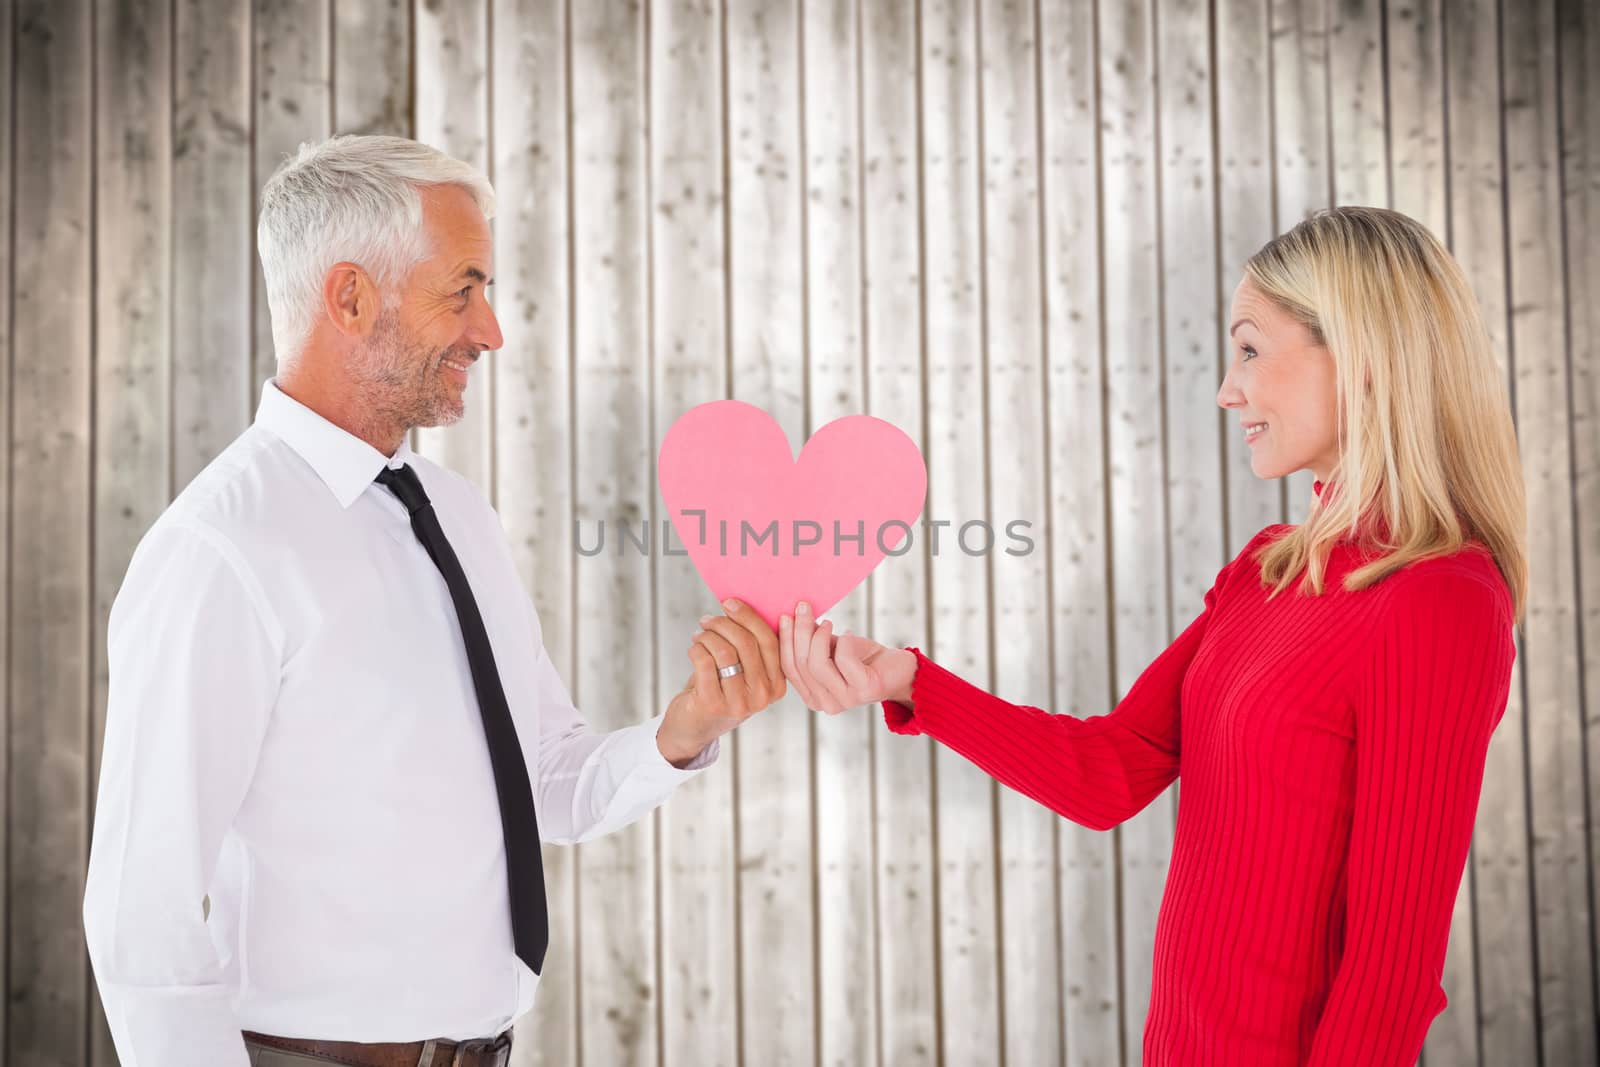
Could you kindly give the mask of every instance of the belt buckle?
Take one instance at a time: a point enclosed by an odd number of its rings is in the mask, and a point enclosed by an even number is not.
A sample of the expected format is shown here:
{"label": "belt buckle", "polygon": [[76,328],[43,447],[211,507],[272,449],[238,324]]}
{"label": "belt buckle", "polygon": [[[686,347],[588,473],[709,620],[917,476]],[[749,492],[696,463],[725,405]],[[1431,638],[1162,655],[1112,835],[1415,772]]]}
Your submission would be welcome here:
{"label": "belt buckle", "polygon": [[468,1067],[462,1058],[464,1053],[494,1053],[507,1052],[505,1056],[497,1056],[488,1062],[487,1067],[502,1067],[509,1062],[509,1051],[512,1041],[511,1030],[506,1030],[492,1039],[476,1038],[458,1042],[455,1047],[450,1067]]}

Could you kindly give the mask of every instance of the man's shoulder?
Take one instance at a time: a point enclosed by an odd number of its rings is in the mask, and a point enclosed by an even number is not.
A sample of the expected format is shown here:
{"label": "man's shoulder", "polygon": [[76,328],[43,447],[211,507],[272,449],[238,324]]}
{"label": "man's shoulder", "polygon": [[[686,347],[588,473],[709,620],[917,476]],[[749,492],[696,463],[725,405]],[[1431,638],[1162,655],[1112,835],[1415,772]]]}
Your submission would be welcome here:
{"label": "man's shoulder", "polygon": [[272,506],[272,482],[282,458],[274,453],[283,451],[277,438],[255,425],[244,431],[204,466],[177,494],[162,514],[161,520],[172,522],[188,521],[223,529],[240,521],[251,521]]}
{"label": "man's shoulder", "polygon": [[146,532],[142,542],[180,539],[184,536],[203,537],[241,562],[252,560],[262,548],[285,539],[303,519],[302,509],[295,506],[308,477],[298,456],[276,436],[253,424],[226,446],[181,489]]}

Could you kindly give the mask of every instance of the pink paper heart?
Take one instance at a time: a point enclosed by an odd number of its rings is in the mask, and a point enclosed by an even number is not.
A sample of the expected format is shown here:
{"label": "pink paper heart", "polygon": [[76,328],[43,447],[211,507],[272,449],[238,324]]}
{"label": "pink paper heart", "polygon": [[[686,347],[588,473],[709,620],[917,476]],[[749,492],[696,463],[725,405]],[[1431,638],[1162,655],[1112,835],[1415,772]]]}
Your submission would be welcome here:
{"label": "pink paper heart", "polygon": [[858,586],[888,553],[900,548],[924,505],[927,470],[917,445],[895,425],[868,415],[837,418],[814,433],[796,459],[782,427],[761,408],[740,401],[724,400],[697,405],[678,419],[665,434],[657,463],[661,492],[679,541],[718,602],[734,596],[751,605],[776,630],[779,614],[792,614],[797,601],[805,599],[818,617]]}

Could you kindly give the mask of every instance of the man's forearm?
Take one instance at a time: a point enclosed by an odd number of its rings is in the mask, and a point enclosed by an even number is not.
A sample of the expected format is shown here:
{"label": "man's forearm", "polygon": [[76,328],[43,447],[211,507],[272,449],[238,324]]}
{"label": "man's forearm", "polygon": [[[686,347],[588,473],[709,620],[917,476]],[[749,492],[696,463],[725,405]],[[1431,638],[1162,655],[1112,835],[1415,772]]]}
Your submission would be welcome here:
{"label": "man's forearm", "polygon": [[676,768],[682,769],[700,755],[711,742],[716,739],[715,735],[704,736],[705,730],[687,722],[681,704],[684,694],[679,692],[673,699],[663,713],[662,723],[656,734],[657,745],[663,757]]}
{"label": "man's forearm", "polygon": [[657,734],[657,745],[663,757],[673,766],[679,769],[683,769],[704,751],[709,742],[697,743],[683,741],[675,737],[668,736],[665,720]]}

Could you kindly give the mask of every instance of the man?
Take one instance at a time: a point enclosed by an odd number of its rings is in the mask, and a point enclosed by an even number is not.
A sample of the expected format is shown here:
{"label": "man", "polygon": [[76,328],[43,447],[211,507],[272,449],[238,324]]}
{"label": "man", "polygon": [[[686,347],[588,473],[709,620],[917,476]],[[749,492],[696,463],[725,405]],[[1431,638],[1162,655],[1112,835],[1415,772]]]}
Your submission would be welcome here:
{"label": "man", "polygon": [[88,950],[123,1067],[283,1067],[321,1063],[477,1067],[508,1062],[511,1024],[530,1007],[549,936],[538,841],[576,842],[631,824],[717,756],[719,736],[785,693],[774,633],[751,608],[730,601],[689,646],[694,676],[657,719],[602,735],[588,729],[544,649],[538,615],[521,584],[496,513],[469,482],[408,450],[407,431],[459,420],[473,363],[503,340],[484,290],[492,279],[492,190],[477,171],[413,141],[382,137],[340,137],[302,148],[264,187],[258,234],[279,368],[265,386],[255,422],[186,487],[139,543],[109,617],[109,706],[84,908]]}

